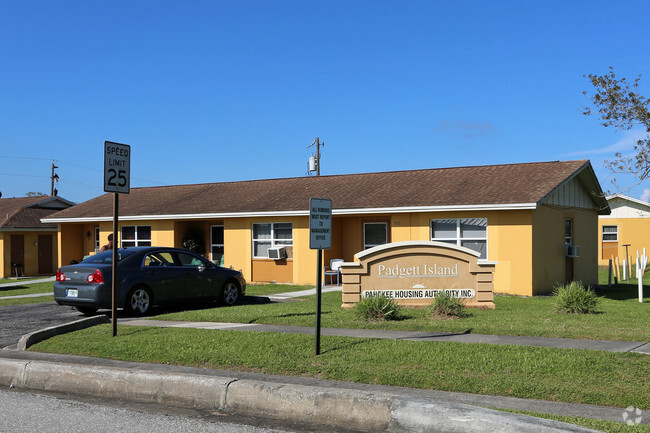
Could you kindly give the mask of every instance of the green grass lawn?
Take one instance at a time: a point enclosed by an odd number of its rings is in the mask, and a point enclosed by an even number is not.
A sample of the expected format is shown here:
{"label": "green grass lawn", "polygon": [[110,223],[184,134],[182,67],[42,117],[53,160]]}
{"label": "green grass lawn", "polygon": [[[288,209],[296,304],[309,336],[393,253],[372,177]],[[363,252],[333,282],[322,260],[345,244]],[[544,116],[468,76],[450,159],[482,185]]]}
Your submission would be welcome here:
{"label": "green grass lawn", "polygon": [[[495,296],[497,309],[493,310],[471,309],[471,316],[463,319],[441,321],[428,319],[426,309],[405,309],[406,319],[398,322],[378,322],[370,323],[357,319],[352,312],[341,309],[341,294],[337,292],[323,294],[322,326],[334,328],[358,328],[450,332],[469,332],[481,334],[521,335],[612,340],[650,341],[650,328],[648,324],[650,313],[650,286],[645,289],[645,304],[637,301],[637,285],[632,283],[617,285],[603,291],[599,314],[579,315],[557,314],[553,312],[553,298],[546,296],[528,298],[513,296]],[[273,324],[303,326],[314,326],[315,296],[305,298],[300,302],[279,303],[259,305],[244,305],[228,308],[215,308],[160,315],[156,319],[188,321],[208,321]],[[299,286],[275,284],[255,284],[247,286],[247,293],[251,296],[263,296],[271,294],[309,289],[314,286]],[[20,286],[0,288],[0,297],[38,293],[52,293],[52,283],[26,283]],[[53,301],[52,295],[45,297],[10,300],[0,300],[0,306]],[[599,271],[600,282],[607,281],[607,269],[602,267]],[[650,278],[650,271],[643,279]]]}
{"label": "green grass lawn", "polygon": [[[598,267],[598,281],[600,285],[608,286],[609,280],[609,272],[608,267]],[[636,267],[634,264],[630,275],[634,278],[629,278],[629,282],[628,280],[618,281],[623,285],[632,285],[636,288],[638,283],[638,279],[636,277]],[[650,285],[650,265],[645,271],[643,278],[643,282],[644,286]],[[615,283],[613,273],[612,275],[612,286]],[[621,275],[622,277],[622,270]]]}
{"label": "green grass lawn", "polygon": [[27,281],[19,286],[0,287],[0,297],[45,293],[50,293],[47,296],[31,298],[9,299],[0,299],[0,306],[22,305],[36,303],[54,302],[53,293],[53,282],[33,283]]}
{"label": "green grass lawn", "polygon": [[642,354],[479,344],[403,341],[339,337],[322,337],[320,356],[314,355],[314,337],[309,335],[175,328],[160,328],[119,326],[118,337],[112,337],[110,324],[55,337],[33,346],[31,350],[92,356],[132,361],[251,371],[270,374],[293,375],[335,380],[408,387],[614,406],[650,408],[650,382],[639,379],[650,377],[650,358]]}
{"label": "green grass lawn", "polygon": [[[404,341],[322,336],[320,356],[314,356],[314,337],[308,335],[227,331],[196,329],[119,326],[118,337],[112,338],[109,324],[91,328],[55,337],[33,346],[30,350],[81,355],[133,361],[227,369],[365,383],[590,404],[650,409],[650,382],[639,379],[650,377],[650,357],[641,354],[499,345]],[[472,310],[469,318],[452,320],[431,320],[426,309],[405,309],[406,318],[402,321],[369,323],[355,318],[353,311],[341,310],[341,292],[323,294],[322,325],[328,327],[432,331],[649,341],[650,292],[644,304],[638,303],[635,284],[623,284],[603,291],[599,314],[579,315],[557,314],[553,312],[553,299],[547,296],[528,298],[512,296],[496,296],[496,310]],[[244,305],[187,311],[158,315],[155,319],[280,324],[314,327],[315,296],[309,296],[296,302]],[[624,424],[578,418],[550,417],[608,431],[644,431],[645,425],[631,430]],[[247,293],[252,296],[302,290],[310,287],[275,285],[249,285]]]}
{"label": "green grass lawn", "polygon": [[28,282],[33,280],[43,278],[41,277],[35,277],[31,278],[22,278],[18,279],[14,278],[0,278],[0,284],[10,283],[21,282]]}
{"label": "green grass lawn", "polygon": [[[516,335],[613,340],[650,341],[650,329],[648,322],[650,315],[650,298],[646,296],[646,303],[640,304],[636,298],[636,289],[626,286],[608,290],[603,296],[598,314],[577,315],[569,314],[557,314],[553,312],[553,298],[548,296],[528,298],[513,296],[495,296],[496,310],[470,309],[471,316],[463,319],[449,320],[431,320],[426,309],[404,309],[406,320],[386,322],[366,322],[356,318],[352,311],[341,309],[341,292],[324,293],[322,299],[322,326],[333,328],[355,328],[447,332],[470,332],[478,334]],[[303,298],[302,302],[277,303],[258,305],[243,305],[227,308],[216,308],[164,314],[154,318],[163,320],[256,323],[301,326],[315,326],[315,296]]]}
{"label": "green grass lawn", "polygon": [[497,409],[508,412],[548,419],[559,421],[582,426],[596,430],[611,433],[650,433],[650,425],[628,425],[623,422],[616,422],[604,420],[600,420],[582,417],[576,417],[555,415],[533,412]]}
{"label": "green grass lawn", "polygon": [[54,295],[52,292],[52,282],[40,283],[29,283],[28,281],[19,286],[0,287],[0,298],[7,296],[30,295],[38,293],[49,293],[49,296],[40,296],[36,298],[6,299],[0,299],[0,307],[11,305],[18,305],[33,304],[45,302],[54,302]]}
{"label": "green grass lawn", "polygon": [[251,296],[266,296],[279,293],[286,292],[293,292],[312,289],[316,286],[293,285],[281,284],[268,283],[270,284],[248,284],[246,288],[246,295]]}
{"label": "green grass lawn", "polygon": [[48,293],[53,291],[53,282],[49,282],[33,283],[26,282],[18,286],[0,287],[0,297],[33,294],[40,293]]}
{"label": "green grass lawn", "polygon": [[54,303],[54,299],[53,295],[48,295],[48,296],[28,298],[8,299],[0,299],[0,307],[8,306],[21,305],[33,304],[38,303]]}

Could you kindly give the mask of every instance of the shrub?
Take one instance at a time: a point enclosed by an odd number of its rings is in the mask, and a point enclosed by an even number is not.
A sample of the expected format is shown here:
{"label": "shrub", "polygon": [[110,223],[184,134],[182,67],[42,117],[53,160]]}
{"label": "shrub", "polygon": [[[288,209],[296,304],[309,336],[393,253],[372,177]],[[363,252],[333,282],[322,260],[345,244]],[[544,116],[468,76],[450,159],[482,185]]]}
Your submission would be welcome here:
{"label": "shrub", "polygon": [[572,313],[576,314],[595,313],[600,299],[591,288],[585,288],[581,282],[572,281],[571,283],[556,287],[552,293],[555,298],[554,307],[554,311],[558,313]]}
{"label": "shrub", "polygon": [[394,320],[400,320],[403,318],[400,305],[399,305],[393,300],[381,295],[362,299],[361,301],[357,303],[354,310],[357,317],[369,321]]}
{"label": "shrub", "polygon": [[460,318],[467,317],[469,314],[461,299],[452,297],[450,293],[445,291],[440,291],[434,299],[430,308],[431,316],[435,318],[441,318],[445,319],[450,318]]}

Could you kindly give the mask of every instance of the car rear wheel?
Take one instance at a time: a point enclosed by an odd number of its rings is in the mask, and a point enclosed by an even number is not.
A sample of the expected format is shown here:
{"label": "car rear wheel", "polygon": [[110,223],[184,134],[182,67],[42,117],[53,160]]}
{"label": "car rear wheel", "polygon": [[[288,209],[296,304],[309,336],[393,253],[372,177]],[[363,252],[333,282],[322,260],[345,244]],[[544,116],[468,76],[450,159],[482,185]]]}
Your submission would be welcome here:
{"label": "car rear wheel", "polygon": [[139,286],[132,289],[127,297],[125,308],[126,312],[130,315],[141,316],[148,314],[151,308],[152,298],[150,290],[143,286]]}
{"label": "car rear wheel", "polygon": [[224,285],[221,298],[223,304],[230,306],[234,305],[238,302],[240,297],[240,293],[239,286],[233,281],[227,281]]}
{"label": "car rear wheel", "polygon": [[83,315],[90,316],[96,313],[98,309],[98,308],[91,307],[87,307],[75,306],[75,309],[79,312],[83,314]]}

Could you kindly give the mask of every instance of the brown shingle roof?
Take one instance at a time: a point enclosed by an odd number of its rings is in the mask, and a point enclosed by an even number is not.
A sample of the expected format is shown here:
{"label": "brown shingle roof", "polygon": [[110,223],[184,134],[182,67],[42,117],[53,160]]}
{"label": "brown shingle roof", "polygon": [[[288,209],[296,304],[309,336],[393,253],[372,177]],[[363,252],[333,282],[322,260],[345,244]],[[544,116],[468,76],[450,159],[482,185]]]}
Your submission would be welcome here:
{"label": "brown shingle roof", "polygon": [[10,229],[13,228],[51,228],[56,229],[58,225],[51,223],[41,223],[41,219],[57,212],[60,208],[52,208],[46,207],[47,205],[41,206],[40,203],[49,201],[53,197],[45,196],[37,196],[33,197],[7,198],[0,199],[0,228]]}
{"label": "brown shingle roof", "polygon": [[[120,194],[120,216],[184,215],[308,211],[309,197],[332,198],[334,209],[369,209],[386,208],[517,204],[537,203],[560,184],[590,164],[588,160],[580,160],[435,169],[292,178],[156,187],[132,188],[129,194]],[[98,218],[112,216],[112,194],[106,194],[59,212],[51,217],[57,219],[72,219]]]}

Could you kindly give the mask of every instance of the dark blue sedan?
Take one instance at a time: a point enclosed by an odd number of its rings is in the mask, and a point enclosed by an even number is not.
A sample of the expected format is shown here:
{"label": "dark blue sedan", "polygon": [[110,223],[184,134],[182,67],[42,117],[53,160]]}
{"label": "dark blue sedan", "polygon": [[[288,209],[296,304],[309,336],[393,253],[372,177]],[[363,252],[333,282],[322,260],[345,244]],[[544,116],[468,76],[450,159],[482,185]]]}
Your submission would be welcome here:
{"label": "dark blue sedan", "polygon": [[[161,305],[184,301],[211,301],[216,300],[225,305],[234,305],[244,296],[246,287],[246,282],[240,271],[220,267],[202,257],[184,249],[164,247],[132,247],[118,250],[118,274],[119,290],[117,298],[117,308],[123,308],[130,315],[146,315],[153,305]],[[54,297],[57,304],[74,306],[80,312],[87,315],[93,314],[99,309],[112,308],[112,267],[113,251],[107,251],[89,257],[77,264],[62,267],[58,269],[54,286]]]}

